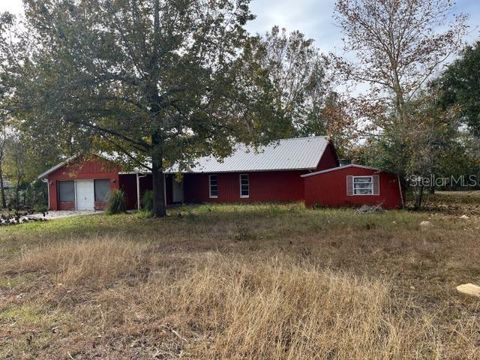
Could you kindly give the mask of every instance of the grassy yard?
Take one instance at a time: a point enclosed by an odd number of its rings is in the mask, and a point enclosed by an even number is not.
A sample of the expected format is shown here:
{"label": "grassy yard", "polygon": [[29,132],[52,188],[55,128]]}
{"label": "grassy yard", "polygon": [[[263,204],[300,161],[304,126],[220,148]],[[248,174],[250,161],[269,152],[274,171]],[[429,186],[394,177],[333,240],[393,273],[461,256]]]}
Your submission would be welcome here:
{"label": "grassy yard", "polygon": [[[157,220],[145,218],[138,214],[115,216],[97,215],[0,228],[0,358],[24,359],[144,359],[212,359],[409,359],[480,359],[480,300],[459,295],[454,287],[467,282],[480,283],[480,218],[477,212],[480,198],[439,194],[428,212],[396,211],[372,214],[359,214],[352,210],[307,210],[299,205],[269,206],[212,206],[186,207],[172,210],[167,219]],[[434,226],[422,230],[419,223],[429,220]],[[467,210],[469,219],[459,218]]]}

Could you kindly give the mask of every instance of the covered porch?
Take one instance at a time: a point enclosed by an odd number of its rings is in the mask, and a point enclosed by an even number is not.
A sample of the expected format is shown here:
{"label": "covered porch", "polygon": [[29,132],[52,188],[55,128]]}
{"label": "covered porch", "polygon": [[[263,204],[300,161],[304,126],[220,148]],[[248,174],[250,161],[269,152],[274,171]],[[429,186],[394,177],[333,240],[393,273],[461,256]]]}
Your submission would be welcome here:
{"label": "covered porch", "polygon": [[[119,187],[125,194],[127,209],[132,210],[140,210],[143,206],[143,197],[147,191],[152,191],[153,187],[152,179],[152,175],[147,173],[119,173]],[[183,181],[179,182],[174,174],[165,174],[165,186],[164,191],[165,193],[166,205],[180,204],[184,202],[184,185]]]}

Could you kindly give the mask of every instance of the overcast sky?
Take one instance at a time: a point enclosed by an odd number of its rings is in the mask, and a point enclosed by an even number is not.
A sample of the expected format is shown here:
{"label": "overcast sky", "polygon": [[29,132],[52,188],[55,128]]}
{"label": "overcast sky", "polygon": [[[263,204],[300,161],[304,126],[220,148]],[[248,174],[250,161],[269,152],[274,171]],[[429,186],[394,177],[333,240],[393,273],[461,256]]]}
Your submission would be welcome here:
{"label": "overcast sky", "polygon": [[[335,24],[332,18],[335,0],[252,0],[251,5],[253,13],[257,15],[257,19],[248,26],[251,32],[255,32],[263,33],[270,29],[273,25],[278,25],[289,30],[299,30],[306,34],[307,36],[316,40],[316,46],[324,52],[329,52],[342,47],[341,32]],[[480,0],[457,0],[455,13],[464,12],[470,16],[469,22],[471,26],[470,33],[467,40],[470,42],[480,37]],[[20,12],[22,8],[22,0],[0,0],[0,11],[7,10],[16,13]]]}

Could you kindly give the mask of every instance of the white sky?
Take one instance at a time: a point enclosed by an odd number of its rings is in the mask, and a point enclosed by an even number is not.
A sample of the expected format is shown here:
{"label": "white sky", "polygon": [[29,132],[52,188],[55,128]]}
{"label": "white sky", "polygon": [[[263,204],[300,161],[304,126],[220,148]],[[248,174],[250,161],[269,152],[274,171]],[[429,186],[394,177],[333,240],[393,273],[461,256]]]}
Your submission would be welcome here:
{"label": "white sky", "polygon": [[[335,0],[251,0],[251,8],[253,13],[257,15],[257,19],[249,24],[248,28],[252,32],[264,33],[274,25],[278,25],[284,27],[288,30],[299,30],[316,41],[316,45],[322,52],[328,52],[341,49],[342,45],[341,34],[340,29],[336,26],[332,17],[334,8]],[[455,9],[455,13],[463,12],[469,14],[470,18],[469,22],[471,26],[470,33],[467,40],[470,42],[480,38],[480,0],[457,0],[457,4]],[[0,0],[0,11],[8,11],[19,14],[22,10],[22,0]]]}
{"label": "white sky", "polygon": [[[249,29],[253,32],[263,33],[268,30],[274,25],[278,25],[284,27],[288,30],[299,30],[316,41],[316,45],[322,52],[329,52],[341,49],[343,45],[341,31],[335,23],[333,16],[335,0],[252,0],[251,6],[253,13],[257,15],[257,19],[249,25]],[[470,32],[467,41],[472,42],[480,37],[480,0],[458,0],[453,13],[458,13],[462,12],[469,15]]]}

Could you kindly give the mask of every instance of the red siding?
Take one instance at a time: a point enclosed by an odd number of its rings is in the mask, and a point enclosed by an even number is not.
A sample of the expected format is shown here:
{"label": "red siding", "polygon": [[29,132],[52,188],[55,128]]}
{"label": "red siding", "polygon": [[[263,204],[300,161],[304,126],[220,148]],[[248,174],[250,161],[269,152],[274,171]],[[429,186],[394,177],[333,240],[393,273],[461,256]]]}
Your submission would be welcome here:
{"label": "red siding", "polygon": [[121,174],[119,177],[120,190],[121,188],[125,195],[126,205],[128,210],[136,209],[138,208],[137,199],[137,174]]}
{"label": "red siding", "polygon": [[[48,175],[48,183],[50,195],[50,210],[74,210],[75,206],[74,202],[59,202],[57,191],[59,181],[76,180],[83,180],[106,179],[110,180],[112,190],[119,188],[119,168],[113,164],[97,156],[90,156],[88,157],[80,158]],[[100,202],[96,202],[94,207],[98,210],[104,209],[106,203]]]}
{"label": "red siding", "polygon": [[338,157],[334,146],[333,143],[329,142],[329,143],[317,166],[317,170],[319,171],[328,169],[336,167],[340,166],[339,165]]}
{"label": "red siding", "polygon": [[226,173],[216,174],[218,179],[219,197],[214,199],[209,198],[209,174],[185,174],[184,179],[185,202],[195,203],[208,202],[216,202],[220,203],[229,202],[290,202],[303,200],[303,179],[299,176],[305,173],[301,171],[280,171],[276,172],[264,172],[242,173],[243,174],[249,174],[250,194],[249,198],[240,198],[240,173]]}
{"label": "red siding", "polygon": [[[383,208],[388,209],[398,208],[402,207],[402,198],[397,176],[389,173],[356,167],[345,167],[338,170],[303,178],[305,187],[305,202],[307,206],[313,206],[317,205],[321,206],[332,207],[371,205],[375,205],[382,204]],[[347,175],[358,176],[380,175],[380,195],[356,196],[347,196]]]}

